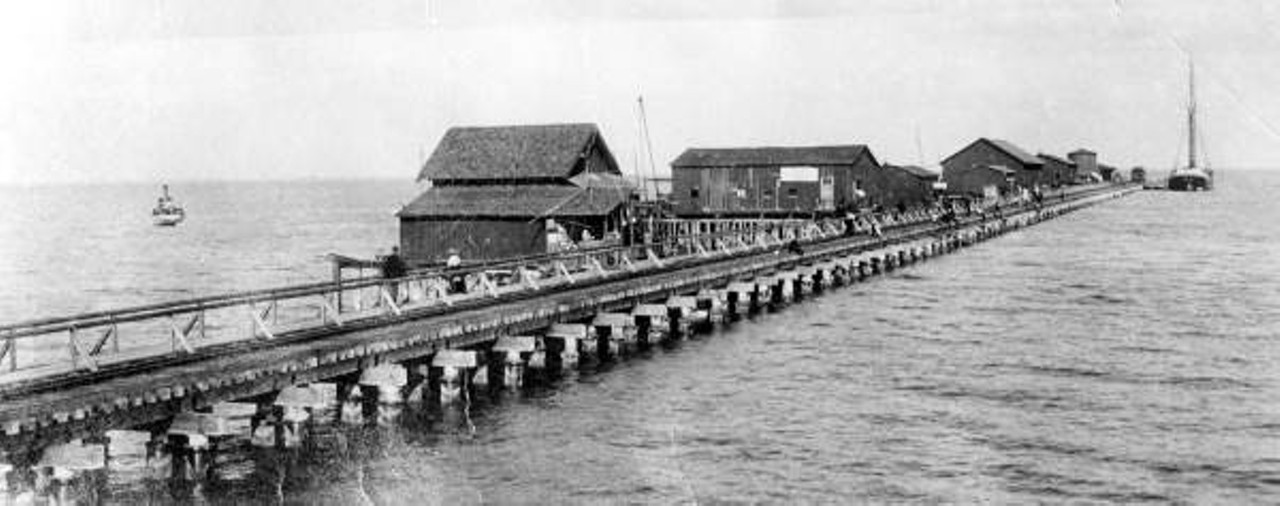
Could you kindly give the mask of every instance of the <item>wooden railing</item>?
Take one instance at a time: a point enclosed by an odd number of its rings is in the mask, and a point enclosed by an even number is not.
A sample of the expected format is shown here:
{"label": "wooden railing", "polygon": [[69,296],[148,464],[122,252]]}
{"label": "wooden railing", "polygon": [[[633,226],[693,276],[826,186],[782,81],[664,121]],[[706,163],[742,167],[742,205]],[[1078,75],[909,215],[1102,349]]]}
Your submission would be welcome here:
{"label": "wooden railing", "polygon": [[[806,244],[839,236],[868,234],[935,221],[942,213],[935,209],[888,215],[864,215],[849,220],[807,221],[785,220],[727,220],[715,233],[693,228],[645,245],[612,246],[525,257],[461,268],[435,268],[416,270],[399,279],[366,278],[316,283],[241,292],[0,325],[0,384],[73,371],[96,371],[104,364],[167,356],[191,355],[202,347],[246,341],[269,341],[290,333],[341,328],[353,321],[403,315],[407,312],[571,284],[627,273],[635,273],[688,261],[780,248],[793,239]],[[465,290],[451,289],[459,279]],[[854,227],[847,235],[846,222]]]}

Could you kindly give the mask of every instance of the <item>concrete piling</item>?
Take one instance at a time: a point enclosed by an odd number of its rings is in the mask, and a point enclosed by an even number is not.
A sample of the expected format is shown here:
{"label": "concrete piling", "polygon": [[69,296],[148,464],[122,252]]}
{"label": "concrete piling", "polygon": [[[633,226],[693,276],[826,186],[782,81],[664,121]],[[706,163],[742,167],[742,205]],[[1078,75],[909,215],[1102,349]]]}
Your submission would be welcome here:
{"label": "concrete piling", "polygon": [[36,473],[37,488],[58,498],[68,498],[72,481],[82,474],[105,468],[107,451],[105,444],[85,442],[77,439],[66,443],[52,445],[44,449],[35,467]]}
{"label": "concrete piling", "polygon": [[666,302],[669,318],[669,331],[672,336],[688,336],[708,315],[698,309],[698,302],[695,297],[683,296],[671,296]]}
{"label": "concrete piling", "polygon": [[670,330],[669,313],[669,308],[661,304],[640,304],[631,310],[637,330],[637,339],[641,347],[647,347],[660,342],[669,337]]}
{"label": "concrete piling", "polygon": [[727,292],[713,289],[703,289],[696,294],[697,308],[707,312],[709,324],[723,323],[726,319],[727,307]]}
{"label": "concrete piling", "polygon": [[[588,341],[588,330],[586,325],[578,324],[553,324],[544,335],[544,339],[547,344],[548,369],[563,371],[575,369],[578,365],[580,346],[585,346]],[[593,344],[589,352],[584,349],[584,353],[595,354],[595,348]]]}
{"label": "concrete piling", "polygon": [[603,348],[601,356],[616,359],[632,351],[637,345],[635,319],[628,313],[599,313],[592,321],[591,325],[595,333],[595,337]]}
{"label": "concrete piling", "polygon": [[438,384],[439,400],[442,405],[454,402],[462,397],[465,388],[470,386],[472,370],[478,368],[479,362],[476,352],[468,350],[449,349],[437,351],[431,360],[432,376],[439,377]]}
{"label": "concrete piling", "polygon": [[536,350],[536,339],[532,336],[501,336],[491,348],[489,368],[492,376],[498,376],[490,384],[499,384],[506,388],[514,389],[523,386],[525,380],[526,358]]}
{"label": "concrete piling", "polygon": [[361,373],[358,383],[363,389],[376,391],[376,398],[380,404],[393,405],[404,403],[404,391],[408,383],[408,370],[402,365],[390,363],[384,363],[365,369]]}
{"label": "concrete piling", "polygon": [[729,302],[728,317],[735,318],[744,315],[748,315],[754,311],[754,305],[759,303],[757,288],[755,281],[745,282],[740,281],[730,283],[727,288]]}

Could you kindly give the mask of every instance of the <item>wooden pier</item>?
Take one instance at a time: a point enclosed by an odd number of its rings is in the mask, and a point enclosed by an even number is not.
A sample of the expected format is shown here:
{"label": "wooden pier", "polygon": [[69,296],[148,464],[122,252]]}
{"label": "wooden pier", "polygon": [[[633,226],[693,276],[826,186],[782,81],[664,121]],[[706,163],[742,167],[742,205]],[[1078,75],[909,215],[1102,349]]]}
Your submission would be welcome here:
{"label": "wooden pier", "polygon": [[[605,248],[526,259],[473,268],[416,272],[400,280],[359,280],[298,286],[0,326],[0,358],[6,372],[0,376],[0,468],[75,469],[63,455],[95,453],[112,430],[129,429],[149,432],[192,466],[199,467],[201,452],[232,432],[236,420],[250,418],[254,428],[268,423],[283,427],[305,421],[320,404],[353,400],[394,404],[420,398],[447,404],[477,384],[518,387],[531,377],[550,376],[583,362],[614,360],[664,339],[676,339],[768,306],[786,304],[919,262],[1043,220],[1139,190],[1135,185],[1086,187],[1058,201],[942,223],[926,213],[905,216],[883,229],[883,236],[856,234],[839,221],[774,223],[743,221],[714,229],[684,230],[659,244]],[[471,287],[466,293],[449,293],[448,280],[461,275]],[[275,431],[276,444],[287,444],[288,431]],[[796,254],[789,246],[793,241],[804,251]]]}

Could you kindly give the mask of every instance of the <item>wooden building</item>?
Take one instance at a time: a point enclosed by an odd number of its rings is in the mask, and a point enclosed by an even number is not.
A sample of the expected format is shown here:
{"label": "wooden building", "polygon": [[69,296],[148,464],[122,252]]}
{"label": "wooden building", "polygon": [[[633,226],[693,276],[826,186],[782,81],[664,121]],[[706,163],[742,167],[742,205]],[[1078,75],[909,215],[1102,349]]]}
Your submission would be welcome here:
{"label": "wooden building", "polygon": [[448,130],[420,172],[418,180],[430,187],[399,212],[401,253],[411,264],[425,264],[443,261],[452,249],[466,262],[547,253],[561,237],[579,240],[584,234],[596,239],[618,232],[623,226],[634,187],[626,181],[595,124],[565,124],[487,127],[456,127]]}
{"label": "wooden building", "polygon": [[1097,161],[1097,154],[1091,150],[1080,148],[1068,154],[1069,159],[1077,165],[1076,178],[1076,182],[1086,182],[1092,180],[1100,180],[1101,176],[1099,173]]}
{"label": "wooden building", "polygon": [[1015,184],[1028,188],[1044,183],[1044,162],[1010,142],[998,139],[980,138],[942,161],[943,171],[943,180],[947,182],[950,190],[953,182],[951,174],[960,171],[969,174],[968,169],[981,166],[1001,167],[1013,171]]}
{"label": "wooden building", "polygon": [[877,187],[877,193],[873,197],[889,209],[922,207],[931,203],[936,199],[935,184],[941,180],[941,174],[918,166],[884,164],[882,169],[884,182]]}
{"label": "wooden building", "polygon": [[1036,156],[1044,161],[1044,182],[1047,186],[1058,187],[1075,182],[1077,168],[1076,163],[1068,159],[1053,155],[1044,153],[1040,153]]}
{"label": "wooden building", "polygon": [[836,146],[735,148],[690,148],[671,163],[673,180],[671,197],[676,214],[684,216],[753,216],[836,211],[870,205],[879,185],[884,184],[880,165],[868,148],[862,145],[840,145]]}
{"label": "wooden building", "polygon": [[1017,186],[1017,171],[1002,165],[982,164],[957,165],[947,171],[943,177],[947,185],[947,192],[951,194],[965,195],[971,197],[990,197],[1005,194]]}

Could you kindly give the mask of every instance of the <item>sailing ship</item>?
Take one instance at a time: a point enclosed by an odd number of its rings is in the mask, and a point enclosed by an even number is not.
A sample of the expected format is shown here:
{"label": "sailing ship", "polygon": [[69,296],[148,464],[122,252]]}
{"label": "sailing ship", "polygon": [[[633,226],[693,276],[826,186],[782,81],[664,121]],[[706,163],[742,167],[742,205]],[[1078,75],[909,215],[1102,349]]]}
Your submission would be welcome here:
{"label": "sailing ship", "polygon": [[1188,166],[1173,169],[1168,178],[1167,185],[1169,190],[1178,191],[1207,191],[1213,188],[1213,172],[1211,168],[1197,166],[1197,104],[1195,90],[1195,82],[1194,63],[1190,63],[1189,68],[1188,134]]}
{"label": "sailing ship", "polygon": [[156,226],[175,226],[185,219],[185,212],[183,208],[175,202],[169,194],[168,185],[162,185],[162,196],[158,198],[157,205],[152,211],[153,221]]}

